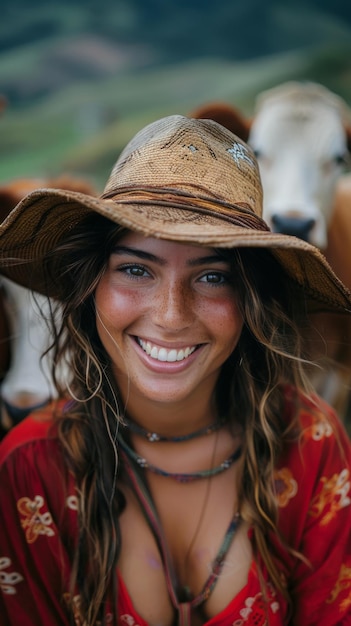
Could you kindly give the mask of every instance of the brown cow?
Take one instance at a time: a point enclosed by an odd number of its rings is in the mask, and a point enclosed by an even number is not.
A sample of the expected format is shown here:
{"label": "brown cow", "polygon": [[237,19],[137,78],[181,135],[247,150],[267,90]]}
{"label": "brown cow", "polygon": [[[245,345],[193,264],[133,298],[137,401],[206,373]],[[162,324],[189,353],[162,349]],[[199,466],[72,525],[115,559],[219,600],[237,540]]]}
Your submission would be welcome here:
{"label": "brown cow", "polygon": [[17,204],[21,199],[29,193],[39,188],[54,188],[71,190],[93,195],[96,195],[96,191],[93,185],[88,181],[82,178],[77,178],[65,174],[58,177],[48,178],[16,178],[6,183],[0,184],[0,221],[3,221],[8,214]]}

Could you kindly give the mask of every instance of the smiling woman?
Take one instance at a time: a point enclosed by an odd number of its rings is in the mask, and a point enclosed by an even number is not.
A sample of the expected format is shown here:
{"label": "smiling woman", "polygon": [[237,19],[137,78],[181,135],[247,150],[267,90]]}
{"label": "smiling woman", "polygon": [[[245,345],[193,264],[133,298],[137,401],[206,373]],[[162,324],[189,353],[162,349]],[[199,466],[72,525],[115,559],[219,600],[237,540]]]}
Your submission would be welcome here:
{"label": "smiling woman", "polygon": [[[136,418],[141,411],[143,425],[150,427],[155,419],[154,430],[174,429],[174,423],[166,424],[165,407],[176,402],[187,402],[182,412],[186,427],[188,409],[194,410],[209,402],[222,365],[235,349],[242,327],[242,318],[238,310],[233,286],[230,281],[230,265],[209,249],[144,237],[136,232],[122,238],[110,259],[107,269],[96,290],[95,297],[98,333],[106,351],[110,356],[113,370],[123,402],[130,417]],[[159,412],[153,403],[166,403]],[[181,417],[176,421],[177,427],[182,428]]]}
{"label": "smiling woman", "polygon": [[[80,625],[199,626],[292,626],[331,626],[351,624],[348,598],[351,592],[350,443],[334,412],[309,388],[304,369],[308,364],[300,333],[310,309],[351,313],[351,297],[316,248],[298,239],[271,232],[261,217],[262,193],[256,160],[245,143],[215,122],[170,116],[146,127],[128,144],[115,165],[102,197],[50,189],[38,190],[24,198],[0,228],[1,271],[11,279],[57,300],[62,316],[52,311],[53,373],[60,401],[28,417],[3,440],[0,452],[0,528],[0,561],[3,570],[0,609],[7,625]],[[63,362],[70,372],[63,388],[54,374]]]}

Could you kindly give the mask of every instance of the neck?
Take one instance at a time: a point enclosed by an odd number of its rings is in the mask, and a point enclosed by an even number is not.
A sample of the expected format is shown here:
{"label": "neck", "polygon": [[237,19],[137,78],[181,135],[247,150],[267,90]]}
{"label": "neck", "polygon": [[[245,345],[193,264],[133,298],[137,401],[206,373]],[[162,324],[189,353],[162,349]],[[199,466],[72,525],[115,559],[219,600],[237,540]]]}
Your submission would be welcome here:
{"label": "neck", "polygon": [[142,428],[150,432],[154,432],[162,435],[166,437],[182,437],[196,431],[207,427],[213,425],[218,419],[217,411],[213,401],[209,400],[205,402],[201,401],[194,406],[194,403],[161,403],[149,402],[143,399],[141,405],[134,401],[129,403],[126,407],[126,417]]}

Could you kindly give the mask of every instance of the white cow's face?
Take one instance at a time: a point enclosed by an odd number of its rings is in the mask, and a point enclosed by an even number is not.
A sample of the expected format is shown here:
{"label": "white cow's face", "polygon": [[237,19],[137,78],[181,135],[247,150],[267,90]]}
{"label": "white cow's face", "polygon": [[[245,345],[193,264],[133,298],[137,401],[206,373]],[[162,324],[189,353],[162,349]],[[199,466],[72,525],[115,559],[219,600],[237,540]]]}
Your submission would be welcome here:
{"label": "white cow's face", "polygon": [[40,361],[41,355],[49,346],[49,340],[50,336],[47,323],[42,315],[49,317],[48,300],[39,294],[35,294],[2,276],[1,280],[6,292],[6,303],[11,331],[11,366],[1,386],[2,396],[9,402],[20,405],[20,397],[33,398],[33,402],[38,403],[53,395],[54,391],[50,375],[50,365],[47,359]]}
{"label": "white cow's face", "polygon": [[[50,352],[42,359],[43,354],[48,348],[51,342],[51,336],[48,323],[49,317],[49,302],[47,298],[39,294],[35,294],[2,276],[1,283],[6,295],[6,303],[11,335],[11,360],[9,369],[0,385],[0,393],[2,402],[1,411],[1,420],[4,424],[9,417],[5,414],[25,413],[55,397],[57,393],[51,377],[52,356]],[[62,375],[65,380],[65,373],[62,368]]]}
{"label": "white cow's face", "polygon": [[341,116],[336,107],[331,106],[324,102],[304,102],[302,93],[301,99],[277,98],[265,100],[256,115],[250,133],[249,142],[257,156],[261,173],[264,195],[263,217],[274,231],[297,235],[324,250],[327,243],[327,230],[331,214],[336,181],[344,169],[347,156],[346,138]]}

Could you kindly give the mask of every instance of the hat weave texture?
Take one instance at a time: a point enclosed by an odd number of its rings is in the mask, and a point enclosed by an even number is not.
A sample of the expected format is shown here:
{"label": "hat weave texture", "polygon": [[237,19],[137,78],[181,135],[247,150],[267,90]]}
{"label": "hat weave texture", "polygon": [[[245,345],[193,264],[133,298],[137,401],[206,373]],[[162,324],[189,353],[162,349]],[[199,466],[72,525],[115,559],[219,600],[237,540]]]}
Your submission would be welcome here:
{"label": "hat weave texture", "polygon": [[93,212],[100,214],[120,225],[148,236],[209,247],[246,247],[269,248],[293,282],[304,289],[310,308],[346,312],[351,311],[351,294],[335,275],[319,250],[298,238],[271,232],[262,218],[262,189],[257,162],[251,149],[231,132],[212,120],[190,119],[176,114],[159,120],[145,127],[133,138],[122,152],[112,170],[102,196],[96,197],[77,192],[57,189],[39,189],[27,195],[11,212],[0,226],[0,272],[23,285],[55,297],[54,289],[44,283],[42,272],[43,259],[80,221]]}

